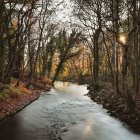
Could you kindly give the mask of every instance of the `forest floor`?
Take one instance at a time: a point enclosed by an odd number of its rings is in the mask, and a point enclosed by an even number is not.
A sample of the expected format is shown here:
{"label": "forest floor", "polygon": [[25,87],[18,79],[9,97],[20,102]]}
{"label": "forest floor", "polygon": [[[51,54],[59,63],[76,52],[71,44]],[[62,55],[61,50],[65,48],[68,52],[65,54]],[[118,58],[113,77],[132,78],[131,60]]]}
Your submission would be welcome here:
{"label": "forest floor", "polygon": [[[12,85],[0,85],[0,90],[1,94],[0,99],[0,122],[8,118],[16,113],[21,110],[32,102],[39,98],[41,93],[41,92],[45,91],[45,92],[50,90],[52,86],[50,81],[46,82],[38,81],[33,81],[29,89],[24,86],[27,84],[28,80],[21,81],[19,86],[17,87],[15,87],[17,80],[14,79],[11,84]],[[2,96],[3,95],[5,96]]]}
{"label": "forest floor", "polygon": [[[131,105],[135,107],[130,110],[128,110],[127,107],[126,99],[120,95],[119,96],[115,96],[114,93],[113,88],[110,82],[104,82],[100,83],[100,85],[96,90],[95,87],[91,81],[92,81],[92,79],[88,77],[88,78],[79,79],[78,82],[81,84],[86,84],[90,85],[88,87],[89,91],[88,96],[95,102],[99,104],[102,104],[105,109],[107,109],[109,114],[114,117],[118,119],[123,122],[125,123],[123,124],[134,132],[140,134],[140,98],[133,98],[134,99],[134,104]],[[129,92],[130,93],[132,97],[133,97],[134,93],[134,92],[131,88]],[[123,94],[122,92],[121,94]]]}

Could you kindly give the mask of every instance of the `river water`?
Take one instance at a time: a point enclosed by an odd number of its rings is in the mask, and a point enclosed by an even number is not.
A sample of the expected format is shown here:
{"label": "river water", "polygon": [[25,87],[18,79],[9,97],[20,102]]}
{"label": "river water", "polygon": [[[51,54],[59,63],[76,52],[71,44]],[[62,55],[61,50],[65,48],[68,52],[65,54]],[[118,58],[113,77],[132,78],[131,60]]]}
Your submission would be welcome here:
{"label": "river water", "polygon": [[86,86],[75,84],[58,82],[54,84],[56,88],[47,93],[42,93],[41,97],[37,100],[8,120],[4,122],[0,125],[0,140],[140,140],[140,136],[134,134],[127,129],[123,125],[120,121],[110,117],[102,107],[102,106],[97,104],[90,100],[90,98],[84,95],[88,92]]}

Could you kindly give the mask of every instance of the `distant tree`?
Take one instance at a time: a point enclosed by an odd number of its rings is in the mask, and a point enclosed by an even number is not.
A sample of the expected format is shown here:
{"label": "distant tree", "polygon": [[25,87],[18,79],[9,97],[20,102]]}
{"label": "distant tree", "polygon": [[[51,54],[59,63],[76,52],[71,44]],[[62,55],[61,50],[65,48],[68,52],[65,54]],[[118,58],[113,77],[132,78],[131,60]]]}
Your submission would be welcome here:
{"label": "distant tree", "polygon": [[77,33],[73,30],[71,34],[68,36],[66,31],[64,30],[62,31],[60,31],[58,35],[57,41],[56,43],[59,56],[59,62],[57,66],[56,71],[53,78],[52,82],[54,83],[56,80],[59,74],[63,69],[64,64],[69,60],[74,57],[78,55],[80,52],[79,50],[75,51],[72,50],[77,46],[78,41],[79,43],[81,33]]}

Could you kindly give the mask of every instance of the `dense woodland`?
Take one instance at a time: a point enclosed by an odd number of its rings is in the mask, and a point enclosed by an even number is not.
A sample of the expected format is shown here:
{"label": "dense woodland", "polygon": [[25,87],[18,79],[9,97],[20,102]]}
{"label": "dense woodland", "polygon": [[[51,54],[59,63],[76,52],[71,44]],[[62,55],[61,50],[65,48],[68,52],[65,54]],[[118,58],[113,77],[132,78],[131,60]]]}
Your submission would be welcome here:
{"label": "dense woodland", "polygon": [[[50,0],[1,0],[0,3],[0,74],[0,82],[3,84],[11,84],[11,79],[16,78],[17,82],[15,86],[19,86],[21,81],[26,78],[29,79],[25,87],[29,87],[34,79],[42,78],[46,77],[50,79],[54,82],[60,79],[72,77],[72,78],[83,77],[90,77],[93,82],[96,86],[100,85],[100,82],[111,82],[114,88],[114,94],[119,95],[123,95],[129,102],[128,107],[135,100],[137,100],[140,95],[140,0],[71,0],[73,12],[74,22],[69,23],[68,27],[63,25],[54,19],[56,12],[58,12],[58,8],[64,1],[57,1],[54,5],[54,2]],[[128,92],[133,89],[133,96]]]}

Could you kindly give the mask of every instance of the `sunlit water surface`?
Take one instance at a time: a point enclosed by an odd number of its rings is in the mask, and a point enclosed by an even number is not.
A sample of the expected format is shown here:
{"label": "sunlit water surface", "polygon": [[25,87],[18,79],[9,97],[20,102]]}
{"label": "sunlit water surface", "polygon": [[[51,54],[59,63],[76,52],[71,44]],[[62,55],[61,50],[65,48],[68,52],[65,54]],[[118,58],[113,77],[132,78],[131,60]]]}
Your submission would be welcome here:
{"label": "sunlit water surface", "polygon": [[109,116],[106,112],[101,105],[98,105],[92,101],[91,101],[89,97],[85,96],[88,91],[86,87],[81,85],[69,83],[55,82],[55,89],[53,89],[47,93],[43,93],[40,98],[31,104],[23,110],[5,122],[0,125],[0,139],[3,140],[57,140],[55,139],[62,140],[120,140],[140,140],[139,136],[134,134],[124,127],[121,122]]}

